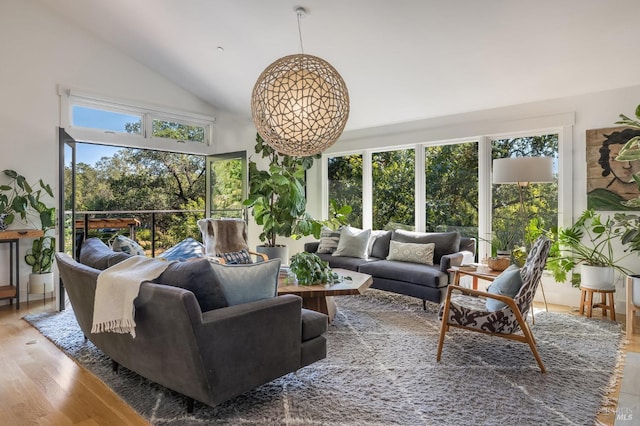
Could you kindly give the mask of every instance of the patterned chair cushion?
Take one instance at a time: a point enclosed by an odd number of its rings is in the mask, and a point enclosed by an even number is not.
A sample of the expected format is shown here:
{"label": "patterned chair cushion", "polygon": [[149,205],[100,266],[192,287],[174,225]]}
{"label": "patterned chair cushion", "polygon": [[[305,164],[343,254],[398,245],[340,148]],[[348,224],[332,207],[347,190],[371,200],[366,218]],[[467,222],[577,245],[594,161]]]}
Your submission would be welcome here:
{"label": "patterned chair cushion", "polygon": [[[484,298],[475,297],[467,295],[453,294],[451,298],[450,308],[447,322],[451,324],[455,324],[472,328],[487,332],[506,334],[510,334],[519,331],[519,326],[515,316],[510,308],[506,307],[497,311],[488,311],[486,307],[486,303]],[[439,314],[439,318],[442,319],[444,303],[440,308]]]}

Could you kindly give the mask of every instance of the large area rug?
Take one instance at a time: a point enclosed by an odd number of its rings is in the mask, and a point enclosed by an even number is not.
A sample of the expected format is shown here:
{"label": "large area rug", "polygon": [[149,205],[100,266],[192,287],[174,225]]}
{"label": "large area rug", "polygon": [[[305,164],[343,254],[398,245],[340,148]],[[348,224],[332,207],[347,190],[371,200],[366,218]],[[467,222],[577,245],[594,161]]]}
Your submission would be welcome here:
{"label": "large area rug", "polygon": [[621,341],[621,328],[611,321],[544,312],[537,313],[532,328],[548,373],[541,374],[527,345],[467,331],[453,330],[449,333],[440,363],[435,362],[439,328],[434,304],[424,311],[420,300],[369,289],[364,296],[337,297],[339,312],[327,335],[328,355],[326,359],[290,374],[216,407],[196,403],[194,413],[187,414],[183,397],[121,368],[118,373],[112,373],[110,360],[84,339],[71,311],[30,315],[24,318],[71,357],[98,377],[152,424],[165,425],[240,424],[263,425],[478,425],[482,424],[521,425],[593,425],[613,379]]}

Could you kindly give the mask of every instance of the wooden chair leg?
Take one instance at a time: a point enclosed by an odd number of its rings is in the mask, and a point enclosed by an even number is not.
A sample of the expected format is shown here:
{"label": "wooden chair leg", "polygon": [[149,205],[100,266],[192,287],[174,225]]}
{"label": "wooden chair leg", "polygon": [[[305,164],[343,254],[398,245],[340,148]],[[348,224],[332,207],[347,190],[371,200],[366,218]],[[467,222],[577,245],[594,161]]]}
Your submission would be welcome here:
{"label": "wooden chair leg", "polygon": [[440,362],[446,332],[448,331],[449,327],[447,323],[448,314],[450,309],[450,299],[452,291],[452,287],[448,287],[447,294],[443,310],[443,313],[440,330],[440,334],[437,351],[437,362]]}
{"label": "wooden chair leg", "polygon": [[546,369],[537,350],[536,342],[530,329],[519,310],[515,307],[514,313],[526,340],[542,373],[546,373]]}

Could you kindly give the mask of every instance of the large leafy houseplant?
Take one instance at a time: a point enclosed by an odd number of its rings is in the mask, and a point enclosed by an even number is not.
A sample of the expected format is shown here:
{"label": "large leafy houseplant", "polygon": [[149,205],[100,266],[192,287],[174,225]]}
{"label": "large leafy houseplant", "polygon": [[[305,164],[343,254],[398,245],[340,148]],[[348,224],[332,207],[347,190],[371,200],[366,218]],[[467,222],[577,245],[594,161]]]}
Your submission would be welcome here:
{"label": "large leafy houseplant", "polygon": [[30,184],[25,177],[13,170],[8,169],[3,171],[4,175],[9,178],[9,183],[0,186],[0,209],[6,216],[4,221],[8,224],[13,223],[16,213],[23,220],[34,223],[34,215],[39,223],[38,227],[44,231],[44,236],[34,239],[32,246],[25,255],[25,262],[32,267],[32,273],[47,273],[51,271],[52,264],[55,253],[55,237],[51,234],[55,224],[55,208],[47,206],[42,200],[42,196],[47,195],[53,199],[53,192],[50,185],[46,184],[40,179],[36,185]]}
{"label": "large leafy houseplant", "polygon": [[[28,195],[33,193],[32,185],[28,183],[25,177],[13,170],[7,169],[2,172],[9,179],[8,183],[0,185],[0,214],[4,214],[4,222],[8,225],[12,224],[17,214],[25,221],[28,217],[31,199]],[[43,188],[44,184],[40,181],[40,187]]]}
{"label": "large leafy houseplant", "polygon": [[[621,238],[625,232],[614,218],[608,217],[604,219],[592,209],[584,211],[578,219],[571,227],[559,229],[554,243],[559,254],[548,259],[546,268],[552,272],[556,281],[561,282],[565,281],[569,272],[579,265],[610,267],[624,274],[630,272],[618,263],[630,253],[618,254],[614,248],[614,241]],[[578,287],[581,279],[580,274],[575,273],[571,276],[573,286]]]}
{"label": "large leafy houseplant", "polygon": [[319,239],[322,227],[322,223],[314,219],[306,212],[305,173],[313,164],[315,157],[293,157],[279,153],[265,143],[258,133],[256,137],[255,153],[269,160],[269,166],[267,170],[260,170],[255,162],[249,161],[249,197],[242,203],[246,206],[252,207],[252,213],[257,224],[263,227],[259,237],[266,247],[277,247],[277,237],[291,237],[295,239],[308,235],[313,235]]}

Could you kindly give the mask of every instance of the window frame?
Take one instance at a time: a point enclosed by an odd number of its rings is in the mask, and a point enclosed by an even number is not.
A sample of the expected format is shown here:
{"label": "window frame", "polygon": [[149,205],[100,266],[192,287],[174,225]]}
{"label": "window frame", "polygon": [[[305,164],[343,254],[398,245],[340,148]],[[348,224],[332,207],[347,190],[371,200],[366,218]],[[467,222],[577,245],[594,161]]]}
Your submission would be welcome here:
{"label": "window frame", "polygon": [[[151,148],[166,151],[172,151],[206,155],[210,154],[210,147],[213,142],[213,125],[216,117],[147,105],[135,102],[110,98],[69,88],[59,85],[58,90],[61,100],[60,127],[64,128],[74,139],[91,142],[104,143],[137,148]],[[73,126],[73,109],[75,105],[119,113],[141,116],[141,134],[137,134],[78,126]],[[153,136],[152,128],[154,120],[175,122],[189,126],[202,127],[204,131],[204,141],[187,141]]]}
{"label": "window frame", "polygon": [[[415,227],[416,231],[424,231],[425,214],[421,207],[425,203],[424,182],[425,176],[423,151],[425,147],[470,142],[478,142],[478,235],[486,235],[491,233],[492,162],[491,141],[497,139],[513,138],[543,135],[553,133],[558,134],[558,226],[568,226],[572,220],[572,194],[573,190],[572,171],[573,122],[565,125],[561,124],[526,130],[521,129],[473,136],[422,142],[411,144],[388,145],[372,148],[328,152],[322,153],[321,176],[322,183],[321,204],[323,217],[328,217],[328,158],[349,155],[363,155],[363,229],[370,229],[372,225],[372,176],[371,169],[372,153],[410,148],[414,148],[416,155],[416,171],[415,198],[416,202]],[[490,252],[490,245],[479,242],[478,258],[482,258]],[[557,117],[565,120],[564,115]]]}

